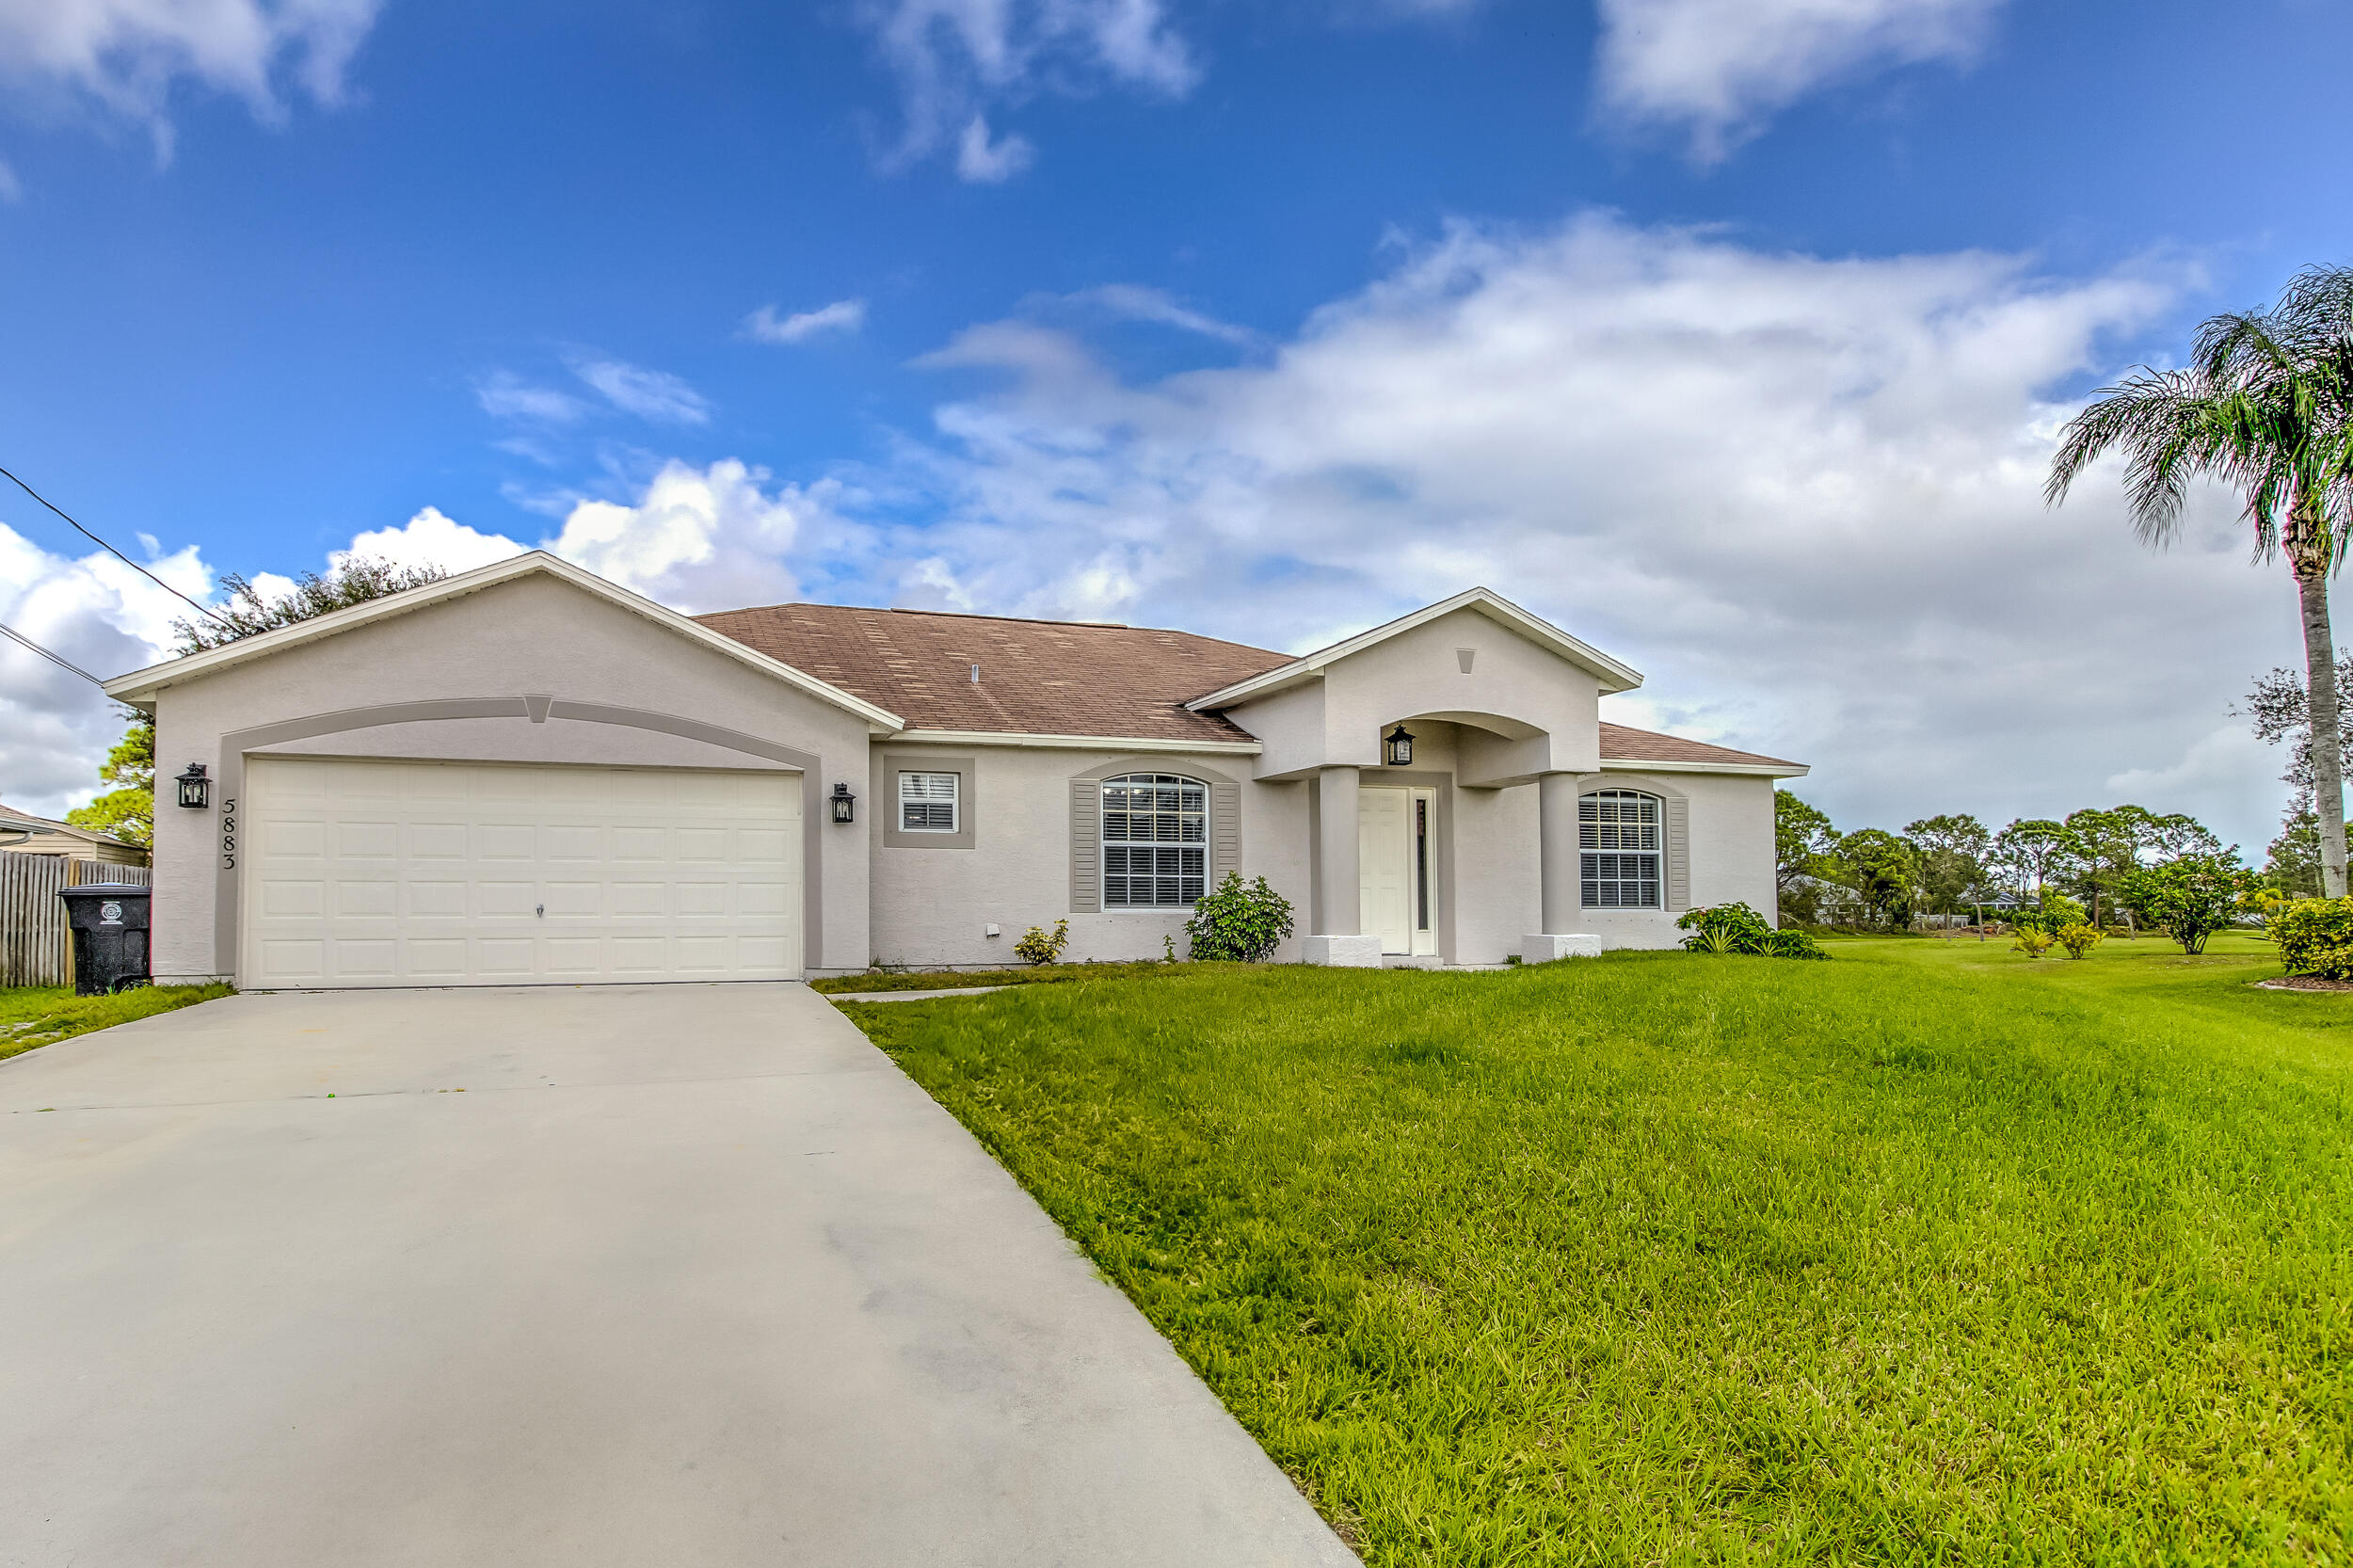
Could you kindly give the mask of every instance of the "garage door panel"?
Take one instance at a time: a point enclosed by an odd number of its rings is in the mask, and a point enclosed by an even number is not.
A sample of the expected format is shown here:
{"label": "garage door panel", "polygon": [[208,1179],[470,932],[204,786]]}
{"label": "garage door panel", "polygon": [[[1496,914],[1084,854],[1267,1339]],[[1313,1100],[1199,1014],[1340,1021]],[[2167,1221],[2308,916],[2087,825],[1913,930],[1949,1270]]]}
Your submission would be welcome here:
{"label": "garage door panel", "polygon": [[248,786],[248,841],[259,847],[246,870],[245,984],[254,987],[793,978],[800,972],[801,778],[792,774],[253,758]]}

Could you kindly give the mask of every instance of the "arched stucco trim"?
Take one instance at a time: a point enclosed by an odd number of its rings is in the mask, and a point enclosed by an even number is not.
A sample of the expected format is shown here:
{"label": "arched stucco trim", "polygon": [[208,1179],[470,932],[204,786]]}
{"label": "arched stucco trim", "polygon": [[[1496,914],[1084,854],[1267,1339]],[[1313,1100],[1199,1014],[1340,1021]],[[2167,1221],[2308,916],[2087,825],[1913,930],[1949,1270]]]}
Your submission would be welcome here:
{"label": "arched stucco trim", "polygon": [[1203,766],[1190,756],[1160,754],[1127,757],[1069,776],[1070,908],[1073,913],[1102,913],[1101,888],[1100,787],[1104,780],[1128,773],[1167,774],[1197,778],[1209,787],[1210,857],[1207,882],[1213,887],[1227,872],[1240,870],[1240,783],[1225,773]]}
{"label": "arched stucco trim", "polygon": [[1690,907],[1689,848],[1689,797],[1686,792],[1656,775],[1613,772],[1582,777],[1579,786],[1579,798],[1609,790],[1627,790],[1657,796],[1662,801],[1662,841],[1664,910],[1672,913]]}
{"label": "arched stucco trim", "polygon": [[[659,712],[552,698],[541,693],[525,696],[435,699],[372,706],[301,716],[222,734],[217,765],[225,824],[235,821],[248,752],[320,736],[398,724],[459,719],[505,718],[534,724],[554,719],[616,726],[662,732],[760,758],[801,772],[803,801],[803,972],[823,967],[823,882],[822,824],[827,820],[820,778],[821,759],[815,754],[726,727]],[[243,918],[239,895],[242,855],[232,867],[216,851],[215,957],[219,974],[236,975]]]}

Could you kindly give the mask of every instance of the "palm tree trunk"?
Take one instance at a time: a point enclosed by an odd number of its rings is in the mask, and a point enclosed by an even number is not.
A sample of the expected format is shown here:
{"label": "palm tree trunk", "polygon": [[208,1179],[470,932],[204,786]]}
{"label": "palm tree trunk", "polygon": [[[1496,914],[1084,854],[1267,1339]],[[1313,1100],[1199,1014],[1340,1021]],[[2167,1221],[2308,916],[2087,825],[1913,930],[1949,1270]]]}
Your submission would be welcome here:
{"label": "palm tree trunk", "polygon": [[2333,646],[2328,598],[2328,553],[2324,551],[2317,561],[2294,555],[2308,666],[2308,703],[2313,767],[2319,828],[2322,892],[2329,899],[2345,896],[2347,889],[2347,853],[2344,805],[2341,734]]}

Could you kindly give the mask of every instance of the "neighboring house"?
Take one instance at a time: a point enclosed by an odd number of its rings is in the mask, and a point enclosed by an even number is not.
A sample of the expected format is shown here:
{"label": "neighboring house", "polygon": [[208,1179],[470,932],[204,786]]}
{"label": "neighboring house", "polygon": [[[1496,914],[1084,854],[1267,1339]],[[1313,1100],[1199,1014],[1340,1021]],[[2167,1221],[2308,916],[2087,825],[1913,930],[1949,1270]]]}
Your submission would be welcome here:
{"label": "neighboring house", "polygon": [[[1665,947],[1685,906],[1732,900],[1773,907],[1773,781],[1799,765],[1600,722],[1598,698],[1640,683],[1635,672],[1481,588],[1300,658],[1165,630],[797,604],[687,617],[536,552],[110,680],[110,695],[155,714],[160,772],[200,763],[211,777],[202,809],[162,804],[156,832],[155,968],[161,978],[224,977],[248,988],[785,978],[859,970],[872,961],[927,966],[1002,965],[1023,928],[1071,920],[1071,959],[1158,958],[1201,892],[1230,871],[1265,877],[1297,907],[1299,934],[1278,956],[1325,963],[1488,963],[1551,956],[1582,933],[1613,946]],[[1412,736],[1410,762],[1385,760],[1400,725]]]}
{"label": "neighboring house", "polygon": [[138,845],[61,821],[40,818],[0,805],[0,853],[29,854],[126,866],[146,866],[149,862],[149,851]]}

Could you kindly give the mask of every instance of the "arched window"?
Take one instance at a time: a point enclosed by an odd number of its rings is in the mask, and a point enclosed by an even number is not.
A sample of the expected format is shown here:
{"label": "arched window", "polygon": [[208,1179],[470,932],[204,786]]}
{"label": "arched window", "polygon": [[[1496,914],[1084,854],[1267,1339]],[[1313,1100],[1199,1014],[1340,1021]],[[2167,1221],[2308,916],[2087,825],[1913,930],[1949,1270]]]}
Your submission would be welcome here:
{"label": "arched window", "polygon": [[1099,787],[1103,908],[1187,907],[1205,892],[1208,845],[1208,788],[1202,781],[1179,776],[1136,773],[1105,779]]}
{"label": "arched window", "polygon": [[1606,790],[1584,795],[1579,800],[1581,904],[1590,908],[1661,908],[1662,803],[1657,796],[1627,790]]}

